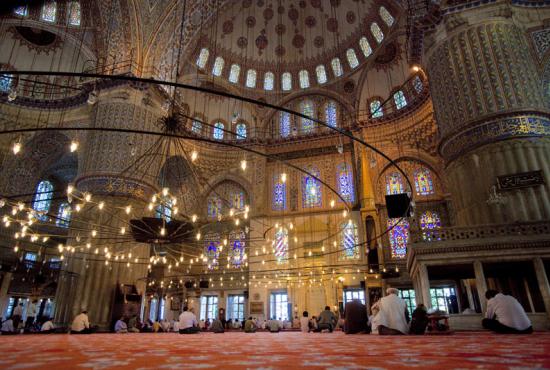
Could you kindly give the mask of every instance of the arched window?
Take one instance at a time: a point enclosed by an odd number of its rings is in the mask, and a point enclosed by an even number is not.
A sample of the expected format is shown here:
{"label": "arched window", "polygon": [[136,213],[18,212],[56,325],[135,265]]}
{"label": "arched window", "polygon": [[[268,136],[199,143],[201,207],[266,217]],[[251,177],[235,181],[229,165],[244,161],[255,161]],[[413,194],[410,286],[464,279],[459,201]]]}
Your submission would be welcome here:
{"label": "arched window", "polygon": [[42,221],[47,221],[48,219],[47,213],[50,209],[54,189],[52,183],[46,180],[39,183],[36,189],[32,208],[36,211],[41,213],[36,217]]}
{"label": "arched window", "polygon": [[244,192],[240,191],[237,191],[231,194],[231,207],[235,209],[236,210],[244,210],[245,206],[245,196]]}
{"label": "arched window", "polygon": [[205,68],[206,65],[209,57],[209,50],[206,48],[202,48],[200,51],[199,55],[196,62],[197,66],[202,69]]}
{"label": "arched window", "polygon": [[67,16],[69,25],[74,26],[80,26],[81,24],[81,6],[79,1],[72,1],[68,3],[67,10]]}
{"label": "arched window", "polygon": [[394,22],[394,18],[384,6],[381,6],[379,10],[379,12],[380,16],[385,23],[390,27],[392,26]]}
{"label": "arched window", "polygon": [[67,228],[69,227],[71,216],[71,209],[70,205],[66,202],[62,202],[64,203],[61,203],[58,209],[56,224],[58,227]]}
{"label": "arched window", "polygon": [[285,91],[291,90],[292,88],[292,77],[291,73],[287,72],[286,72],[282,74],[282,89]]}
{"label": "arched window", "polygon": [[222,214],[222,201],[220,197],[216,195],[212,195],[208,197],[207,202],[207,214],[209,218],[216,218]]}
{"label": "arched window", "polygon": [[441,221],[439,216],[437,212],[431,211],[425,211],[421,216],[420,220],[420,224],[421,230],[432,230],[441,228]]}
{"label": "arched window", "polygon": [[9,92],[11,88],[13,79],[13,75],[9,74],[4,74],[6,75],[0,75],[0,91],[3,92]]}
{"label": "arched window", "polygon": [[338,192],[341,197],[345,200],[349,202],[354,202],[354,195],[353,178],[351,168],[351,166],[345,163],[344,163],[337,166],[336,177]]}
{"label": "arched window", "polygon": [[434,193],[434,189],[430,171],[425,168],[420,168],[415,171],[413,175],[417,195],[429,195]]}
{"label": "arched window", "polygon": [[[315,108],[313,102],[310,100],[305,100],[301,102],[301,108],[300,110],[302,114],[311,118],[315,118]],[[301,118],[302,132],[306,134],[307,134],[311,133],[314,129],[314,121],[305,118]]]}
{"label": "arched window", "polygon": [[365,57],[369,57],[372,53],[372,49],[369,43],[367,38],[363,36],[359,41],[359,44],[362,51]]}
{"label": "arched window", "polygon": [[340,77],[343,73],[343,70],[340,59],[336,57],[337,58],[332,59],[331,64],[333,72],[336,77]]}
{"label": "arched window", "polygon": [[400,173],[395,172],[390,174],[386,176],[386,193],[387,195],[398,194],[404,193],[404,189],[402,177]]}
{"label": "arched window", "polygon": [[22,6],[19,6],[14,9],[14,14],[19,15],[17,16],[27,17],[28,15],[28,6],[26,5]]}
{"label": "arched window", "polygon": [[349,64],[351,68],[356,68],[359,64],[359,60],[358,62],[357,56],[354,49],[351,48],[346,51],[346,56]]}
{"label": "arched window", "polygon": [[404,91],[398,90],[400,91],[395,92],[393,96],[395,104],[397,109],[401,109],[407,106],[407,101],[403,92]]}
{"label": "arched window", "polygon": [[232,83],[237,83],[239,78],[240,72],[240,66],[237,64],[233,64],[230,69],[229,81]]}
{"label": "arched window", "polygon": [[279,263],[283,262],[288,259],[288,230],[281,226],[275,234],[274,247],[275,252],[275,256]]}
{"label": "arched window", "polygon": [[171,221],[172,215],[172,203],[173,203],[171,199],[162,199],[160,203],[156,208],[156,218],[163,218],[167,222]]}
{"label": "arched window", "polygon": [[247,138],[247,127],[245,123],[238,123],[236,127],[236,139],[239,140],[243,140]]}
{"label": "arched window", "polygon": [[319,65],[316,67],[316,71],[317,81],[319,84],[323,84],[327,82],[327,77],[326,70],[324,65]]}
{"label": "arched window", "polygon": [[264,76],[264,90],[268,91],[272,91],[274,88],[274,74],[271,72],[266,72]]}
{"label": "arched window", "polygon": [[245,246],[246,243],[245,234],[243,231],[234,231],[229,234],[230,246],[229,255],[231,263],[234,267],[239,267],[243,264],[244,260]]}
{"label": "arched window", "polygon": [[281,211],[286,209],[286,183],[282,181],[281,175],[275,174],[273,180],[273,194],[272,209],[275,211]]}
{"label": "arched window", "polygon": [[223,69],[225,63],[223,58],[221,57],[216,57],[213,68],[212,74],[216,76],[221,76]]}
{"label": "arched window", "polygon": [[311,167],[305,170],[312,175],[307,174],[303,174],[302,179],[302,198],[303,208],[313,208],[322,206],[321,182],[316,178],[320,178],[320,172],[316,167]]}
{"label": "arched window", "polygon": [[217,140],[223,140],[224,136],[224,124],[221,122],[217,122],[214,124],[213,133],[213,138]]}
{"label": "arched window", "polygon": [[341,225],[341,239],[340,243],[341,253],[340,252],[341,259],[358,259],[360,255],[359,251],[359,247],[358,232],[357,227],[354,221],[350,219]]}
{"label": "arched window", "polygon": [[383,108],[381,107],[381,103],[379,100],[375,100],[370,103],[370,110],[372,118],[378,118],[383,116]]}
{"label": "arched window", "polygon": [[384,35],[381,29],[377,23],[375,22],[371,24],[371,32],[374,37],[378,43],[381,43],[383,41],[384,37]]}
{"label": "arched window", "polygon": [[419,75],[415,76],[413,80],[413,84],[414,88],[417,93],[421,93],[423,89],[423,83],[420,77],[418,76]]}
{"label": "arched window", "polygon": [[216,269],[219,267],[219,263],[220,247],[221,247],[220,242],[220,237],[218,233],[207,233],[204,238],[205,242],[205,247],[204,254],[208,260],[207,263],[210,270]]}
{"label": "arched window", "polygon": [[56,20],[57,7],[55,1],[48,1],[43,5],[41,13],[41,20],[46,21],[44,22],[54,23]]}
{"label": "arched window", "polygon": [[337,127],[338,125],[338,114],[337,105],[335,101],[329,101],[325,106],[325,121],[329,126],[333,127]]}
{"label": "arched window", "polygon": [[250,88],[254,88],[256,85],[257,72],[253,69],[251,69],[247,71],[246,83],[246,87]]}
{"label": "arched window", "polygon": [[192,122],[192,126],[191,129],[193,133],[200,134],[202,131],[202,124],[200,118],[196,117]]}
{"label": "arched window", "polygon": [[279,132],[281,137],[286,137],[290,136],[291,130],[291,118],[289,113],[287,112],[280,112],[279,119]]}
{"label": "arched window", "polygon": [[310,84],[309,79],[309,75],[307,70],[301,70],[299,73],[299,78],[300,88],[305,89],[305,88],[309,88]]}
{"label": "arched window", "polygon": [[395,218],[397,219],[388,219],[387,225],[389,230],[391,228],[388,233],[390,243],[391,255],[392,258],[404,258],[406,255],[409,238],[409,222],[405,219]]}

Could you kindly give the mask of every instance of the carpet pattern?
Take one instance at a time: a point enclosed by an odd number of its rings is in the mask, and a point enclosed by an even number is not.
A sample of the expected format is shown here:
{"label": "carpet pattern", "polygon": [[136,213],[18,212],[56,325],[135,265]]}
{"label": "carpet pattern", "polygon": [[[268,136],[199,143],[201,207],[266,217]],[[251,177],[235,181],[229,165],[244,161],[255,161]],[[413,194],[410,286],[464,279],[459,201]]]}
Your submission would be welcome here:
{"label": "carpet pattern", "polygon": [[488,333],[460,333],[449,336],[423,336],[383,337],[372,335],[345,335],[341,332],[306,334],[295,332],[273,334],[264,332],[252,334],[230,332],[223,334],[202,333],[195,335],[181,335],[174,333],[144,334],[40,335],[1,336],[0,369],[7,369],[170,369],[174,368],[195,369],[221,368],[226,369],[294,369],[298,368],[317,369],[397,369],[404,368],[439,369],[550,369],[550,333],[546,332],[523,336],[499,335]]}

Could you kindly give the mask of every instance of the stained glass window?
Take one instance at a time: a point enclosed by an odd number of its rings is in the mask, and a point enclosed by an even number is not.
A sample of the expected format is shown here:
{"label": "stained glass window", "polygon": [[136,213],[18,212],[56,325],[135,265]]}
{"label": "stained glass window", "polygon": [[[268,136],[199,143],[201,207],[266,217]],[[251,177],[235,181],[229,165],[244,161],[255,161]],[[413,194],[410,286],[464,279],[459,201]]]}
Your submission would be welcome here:
{"label": "stained glass window", "polygon": [[245,246],[246,243],[245,238],[245,234],[243,231],[231,232],[229,237],[230,241],[230,248],[229,253],[230,263],[235,267],[239,267],[243,264],[244,260]]}
{"label": "stained glass window", "polygon": [[317,81],[319,84],[323,84],[327,82],[327,77],[326,70],[324,65],[319,65],[316,67],[316,71]]}
{"label": "stained glass window", "polygon": [[[315,118],[315,110],[313,102],[310,100],[305,100],[301,102],[301,108],[300,110],[302,114],[311,118]],[[306,134],[311,133],[314,129],[314,121],[310,120],[311,119],[302,118],[301,120],[302,128],[302,132]]]}
{"label": "stained glass window", "polygon": [[288,231],[285,227],[280,227],[276,233],[274,242],[275,256],[279,263],[284,262],[288,257]]}
{"label": "stained glass window", "polygon": [[379,10],[379,12],[380,16],[385,23],[390,27],[392,26],[394,22],[394,18],[384,6],[381,6]]}
{"label": "stained glass window", "polygon": [[372,118],[378,118],[383,116],[383,108],[381,107],[381,103],[379,100],[375,100],[370,103],[370,110]]}
{"label": "stained glass window", "polygon": [[254,88],[256,85],[257,72],[253,69],[251,69],[247,71],[246,86],[246,87],[250,88]]}
{"label": "stained glass window", "polygon": [[172,200],[170,199],[162,199],[160,204],[156,207],[156,217],[159,218],[164,218],[167,222],[171,221],[172,211]]}
{"label": "stained glass window", "polygon": [[54,190],[53,186],[51,182],[45,180],[40,182],[37,187],[34,198],[32,207],[35,211],[43,213],[38,215],[37,218],[42,221],[47,221],[48,218],[47,213],[50,208]]}
{"label": "stained glass window", "polygon": [[245,197],[244,192],[240,191],[237,191],[231,195],[231,207],[237,210],[243,210],[245,207]]}
{"label": "stained glass window", "polygon": [[221,122],[216,122],[214,125],[213,134],[213,138],[217,140],[223,140],[224,136],[224,124]]}
{"label": "stained glass window", "polygon": [[421,230],[432,230],[441,228],[441,221],[439,216],[437,212],[431,211],[426,211],[421,215],[420,222]]}
{"label": "stained glass window", "polygon": [[282,74],[282,89],[285,91],[291,90],[292,88],[292,78],[291,73],[287,72],[286,72]]}
{"label": "stained glass window", "polygon": [[403,92],[403,91],[400,90],[393,94],[395,104],[397,109],[401,109],[407,106],[407,101]]}
{"label": "stained glass window", "polygon": [[264,76],[264,90],[270,91],[274,89],[274,74],[271,72],[266,72]]}
{"label": "stained glass window", "polygon": [[337,170],[336,177],[338,192],[341,197],[345,200],[349,202],[354,202],[354,194],[353,179],[352,175],[351,166],[345,163],[337,166]]}
{"label": "stained glass window", "polygon": [[346,222],[341,225],[341,243],[340,241],[341,254],[340,255],[342,259],[358,259],[360,254],[359,250],[358,231],[355,222],[350,219]]}
{"label": "stained glass window", "polygon": [[191,127],[192,132],[199,134],[202,132],[202,123],[201,123],[199,118],[195,118],[192,122],[192,129]]}
{"label": "stained glass window", "polygon": [[380,43],[383,41],[384,37],[384,35],[381,29],[377,23],[375,22],[371,24],[371,32],[372,34],[375,38],[378,43]]}
{"label": "stained glass window", "polygon": [[354,49],[351,48],[346,51],[346,56],[349,64],[351,68],[356,68],[359,64],[359,60],[358,62],[357,56]]}
{"label": "stained glass window", "polygon": [[420,77],[419,76],[415,76],[413,80],[413,84],[414,88],[418,94],[419,93],[423,90],[423,83]]}
{"label": "stained glass window", "polygon": [[58,209],[56,224],[58,227],[67,228],[69,227],[71,216],[71,209],[70,205],[66,202],[62,202],[64,203],[61,203]]}
{"label": "stained glass window", "polygon": [[343,73],[343,71],[340,59],[338,58],[334,58],[333,60],[332,58],[331,64],[333,71],[334,75],[337,77],[341,76]]}
{"label": "stained glass window", "polygon": [[291,118],[289,113],[287,112],[280,112],[279,119],[279,126],[280,136],[283,137],[287,137],[290,135],[291,131]]}
{"label": "stained glass window", "polygon": [[336,102],[332,101],[329,101],[325,106],[325,121],[328,125],[332,127],[336,127],[338,126],[337,117],[337,106]]}
{"label": "stained glass window", "polygon": [[208,217],[213,218],[217,218],[222,212],[222,201],[220,197],[216,195],[211,195],[207,200],[207,213]]}
{"label": "stained glass window", "polygon": [[54,23],[56,20],[56,15],[57,9],[56,2],[54,1],[48,1],[43,5],[41,13],[41,18],[42,20],[47,22]]}
{"label": "stained glass window", "polygon": [[360,40],[359,43],[361,49],[365,57],[369,57],[372,53],[372,49],[369,43],[367,38],[363,36]]}
{"label": "stained glass window", "polygon": [[211,270],[215,269],[219,266],[220,244],[220,238],[219,234],[215,233],[207,233],[204,238],[205,242],[205,247],[204,254],[208,260],[208,265]]}
{"label": "stained glass window", "polygon": [[419,168],[414,173],[414,179],[416,191],[417,195],[429,195],[434,193],[434,189],[430,171],[425,168]]}
{"label": "stained glass window", "polygon": [[389,238],[390,242],[391,256],[393,258],[405,258],[407,250],[407,246],[409,239],[409,225],[408,221],[404,219],[397,218],[395,219],[388,219],[388,229],[392,228],[388,233]]}
{"label": "stained glass window", "polygon": [[286,183],[282,181],[281,176],[277,174],[278,175],[274,175],[273,184],[273,196],[272,209],[276,211],[286,210]]}
{"label": "stained glass window", "polygon": [[26,5],[22,6],[19,6],[14,9],[14,13],[17,15],[25,17],[28,16],[28,6]]}
{"label": "stained glass window", "polygon": [[309,174],[303,174],[302,181],[302,196],[303,208],[308,208],[321,207],[322,203],[321,182],[316,178],[320,178],[320,172],[316,167],[311,167],[305,170],[314,176],[310,176]]}
{"label": "stained glass window", "polygon": [[197,59],[196,63],[199,68],[205,68],[207,62],[209,57],[209,50],[206,48],[202,48]]}
{"label": "stained glass window", "polygon": [[300,88],[305,89],[305,88],[309,88],[310,84],[309,79],[309,75],[307,70],[301,70],[299,73],[299,78]]}
{"label": "stained glass window", "polygon": [[225,63],[223,58],[219,57],[216,57],[213,68],[212,74],[216,76],[221,76],[223,70],[224,64]]}
{"label": "stained glass window", "polygon": [[79,1],[71,1],[68,5],[68,23],[73,26],[80,26],[81,22],[81,6]]}
{"label": "stained glass window", "polygon": [[386,176],[386,193],[387,195],[404,193],[404,189],[402,177],[400,173],[395,172],[390,174]]}
{"label": "stained glass window", "polygon": [[237,140],[243,140],[247,138],[247,127],[245,123],[238,123],[236,127],[236,136]]}
{"label": "stained glass window", "polygon": [[0,91],[5,92],[9,92],[12,84],[13,77],[14,76],[10,74],[8,75],[0,75]]}
{"label": "stained glass window", "polygon": [[240,70],[240,66],[236,64],[233,64],[230,69],[229,81],[232,83],[237,83],[239,78]]}

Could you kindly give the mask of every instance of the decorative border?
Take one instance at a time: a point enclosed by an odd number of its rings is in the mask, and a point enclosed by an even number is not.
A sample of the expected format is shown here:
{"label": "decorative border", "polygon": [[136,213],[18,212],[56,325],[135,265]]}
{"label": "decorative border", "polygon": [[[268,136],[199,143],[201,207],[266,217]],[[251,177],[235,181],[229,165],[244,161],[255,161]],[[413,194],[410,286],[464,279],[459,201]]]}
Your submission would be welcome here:
{"label": "decorative border", "polygon": [[148,199],[151,195],[155,193],[155,189],[151,186],[137,180],[120,177],[113,175],[103,175],[99,176],[90,176],[85,178],[81,178],[76,181],[77,187],[82,191],[87,191],[97,195],[124,196],[128,196],[139,199]]}
{"label": "decorative border", "polygon": [[517,116],[485,122],[451,137],[441,144],[439,152],[446,160],[452,160],[461,154],[488,143],[494,142],[511,138],[530,137],[540,137],[550,135],[550,119],[539,116]]}

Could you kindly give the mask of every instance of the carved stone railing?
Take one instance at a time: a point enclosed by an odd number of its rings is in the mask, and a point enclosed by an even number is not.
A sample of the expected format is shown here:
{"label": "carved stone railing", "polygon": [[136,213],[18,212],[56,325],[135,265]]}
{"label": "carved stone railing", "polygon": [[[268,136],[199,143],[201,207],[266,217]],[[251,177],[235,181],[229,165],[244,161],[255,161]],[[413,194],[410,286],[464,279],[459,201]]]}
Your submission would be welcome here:
{"label": "carved stone railing", "polygon": [[546,221],[531,222],[508,224],[489,225],[462,227],[451,227],[434,230],[413,232],[411,236],[412,243],[429,243],[445,241],[466,240],[491,238],[511,236],[528,236],[550,234],[550,222]]}

